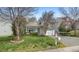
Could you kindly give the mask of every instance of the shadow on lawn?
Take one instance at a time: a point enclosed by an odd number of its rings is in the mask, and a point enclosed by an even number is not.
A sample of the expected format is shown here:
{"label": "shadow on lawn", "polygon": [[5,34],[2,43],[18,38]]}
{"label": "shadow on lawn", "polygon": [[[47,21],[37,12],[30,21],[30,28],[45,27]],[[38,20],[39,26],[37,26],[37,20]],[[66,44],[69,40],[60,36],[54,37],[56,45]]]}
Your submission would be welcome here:
{"label": "shadow on lawn", "polygon": [[0,39],[0,41],[8,41],[12,40],[13,37],[11,36],[1,36]]}

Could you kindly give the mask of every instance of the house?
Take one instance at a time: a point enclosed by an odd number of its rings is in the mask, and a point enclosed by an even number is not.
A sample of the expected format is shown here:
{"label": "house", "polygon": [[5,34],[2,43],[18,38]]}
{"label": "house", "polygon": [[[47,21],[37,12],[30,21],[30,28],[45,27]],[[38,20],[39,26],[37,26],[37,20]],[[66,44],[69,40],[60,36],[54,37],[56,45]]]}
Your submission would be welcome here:
{"label": "house", "polygon": [[[76,29],[79,30],[79,20],[75,20],[68,17],[63,17],[63,18],[61,18],[63,20],[61,21],[62,25],[64,25],[65,29],[73,29],[74,27]],[[60,22],[60,21],[57,21]],[[59,20],[59,19],[58,20]]]}
{"label": "house", "polygon": [[33,22],[28,22],[28,24],[26,26],[26,32],[32,33],[35,32],[33,33],[38,33],[40,35],[52,35],[54,31],[52,30],[54,30],[54,26],[51,24],[53,24],[52,20],[51,22],[48,26],[48,29],[45,34],[45,31],[43,29],[43,25],[44,27],[43,22],[44,21],[40,22],[36,21],[31,21]]}
{"label": "house", "polygon": [[67,29],[71,29],[72,27],[73,22],[74,24],[74,20],[69,18],[70,17],[64,17],[62,22],[65,28]]}
{"label": "house", "polygon": [[36,21],[32,21],[34,22],[29,22],[26,26],[26,32],[38,32],[39,26],[38,22]]}
{"label": "house", "polygon": [[0,22],[0,36],[3,36],[12,35],[12,33],[11,24],[9,23]]}
{"label": "house", "polygon": [[[45,34],[45,32],[44,32],[42,28],[43,28],[43,23],[45,22],[41,21],[43,22],[39,21],[41,22],[36,21],[32,21],[28,22],[28,24],[26,26],[26,32],[34,33],[38,33],[40,36],[41,34],[48,35],[55,35],[55,31],[56,32],[60,31],[58,29],[61,23],[63,23],[64,24],[66,28],[71,28],[73,23],[74,23],[74,20],[69,18],[63,17],[64,18],[60,17],[59,18],[58,17],[54,23],[54,21],[50,21],[52,22],[48,25],[48,29]],[[76,21],[75,24],[75,26],[78,30],[79,28],[79,21]]]}
{"label": "house", "polygon": [[79,30],[79,20],[76,20],[73,25],[74,25],[75,29],[78,30]]}

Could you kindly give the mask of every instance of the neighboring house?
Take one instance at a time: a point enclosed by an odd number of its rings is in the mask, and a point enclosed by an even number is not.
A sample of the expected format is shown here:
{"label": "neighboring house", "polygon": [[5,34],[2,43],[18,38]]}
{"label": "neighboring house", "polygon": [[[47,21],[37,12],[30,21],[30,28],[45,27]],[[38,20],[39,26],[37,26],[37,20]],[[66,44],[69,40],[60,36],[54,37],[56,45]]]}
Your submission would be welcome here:
{"label": "neighboring house", "polygon": [[73,25],[74,25],[75,29],[78,30],[79,30],[79,20],[76,20]]}
{"label": "neighboring house", "polygon": [[75,20],[68,18],[63,18],[63,21],[62,22],[65,26],[65,28],[72,28],[74,25],[74,28],[79,30],[79,20]]}
{"label": "neighboring house", "polygon": [[71,30],[72,26],[72,25],[74,22],[75,21],[69,18],[63,18],[63,21],[62,22],[66,29],[69,29],[70,28]]}
{"label": "neighboring house", "polygon": [[11,24],[10,23],[6,23],[0,22],[0,36],[12,35],[11,26]]}
{"label": "neighboring house", "polygon": [[[58,23],[61,22],[64,26],[66,29],[73,29],[73,27],[78,30],[79,30],[79,20],[75,20],[68,18],[64,17],[60,19],[63,21],[58,21]],[[59,20],[59,19],[58,18],[58,20]]]}

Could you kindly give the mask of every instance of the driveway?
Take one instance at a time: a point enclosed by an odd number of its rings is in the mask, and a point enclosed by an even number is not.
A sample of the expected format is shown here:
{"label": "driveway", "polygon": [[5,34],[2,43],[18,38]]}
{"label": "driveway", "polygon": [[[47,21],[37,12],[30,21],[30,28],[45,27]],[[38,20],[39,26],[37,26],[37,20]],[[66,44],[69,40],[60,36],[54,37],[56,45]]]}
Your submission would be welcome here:
{"label": "driveway", "polygon": [[63,43],[65,44],[63,45],[70,46],[78,46],[79,44],[79,37],[72,37],[64,36],[60,36],[61,38],[60,42],[61,41]]}
{"label": "driveway", "polygon": [[[61,38],[60,42],[64,43],[64,45],[68,46],[64,48],[52,49],[46,50],[41,52],[79,52],[79,38],[77,37],[72,37],[64,36],[60,36]],[[40,52],[40,51],[39,50],[39,52]]]}

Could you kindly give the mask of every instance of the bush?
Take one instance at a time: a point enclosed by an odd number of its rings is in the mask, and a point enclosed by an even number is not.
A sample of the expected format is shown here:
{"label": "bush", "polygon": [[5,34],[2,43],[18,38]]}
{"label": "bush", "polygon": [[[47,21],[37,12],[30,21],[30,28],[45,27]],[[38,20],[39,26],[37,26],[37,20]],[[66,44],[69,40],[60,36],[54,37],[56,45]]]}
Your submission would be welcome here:
{"label": "bush", "polygon": [[59,27],[59,31],[62,32],[68,32],[72,30],[72,27],[67,25],[68,27],[67,29],[65,25],[63,24],[65,23],[61,23]]}
{"label": "bush", "polygon": [[69,34],[70,32],[70,36],[75,36],[74,31],[70,31]]}
{"label": "bush", "polygon": [[30,35],[38,36],[37,35],[39,34],[37,33],[32,33]]}
{"label": "bush", "polygon": [[70,33],[68,32],[60,32],[61,35],[66,36],[70,36]]}
{"label": "bush", "polygon": [[66,47],[63,43],[59,42],[58,43],[58,48],[62,48]]}
{"label": "bush", "polygon": [[79,37],[79,30],[76,30],[76,34],[75,35],[75,30],[69,32],[70,34],[70,36],[75,36]]}

